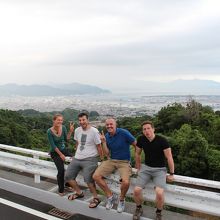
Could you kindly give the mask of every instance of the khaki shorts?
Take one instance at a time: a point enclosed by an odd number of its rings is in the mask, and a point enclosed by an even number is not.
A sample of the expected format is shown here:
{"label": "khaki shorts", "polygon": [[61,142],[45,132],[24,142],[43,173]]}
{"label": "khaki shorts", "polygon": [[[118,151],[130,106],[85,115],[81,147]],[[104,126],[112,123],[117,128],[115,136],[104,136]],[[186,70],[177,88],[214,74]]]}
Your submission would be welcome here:
{"label": "khaki shorts", "polygon": [[130,163],[130,161],[124,160],[106,160],[108,161],[103,161],[100,166],[96,169],[95,174],[97,174],[105,177],[111,174],[115,171],[118,170],[121,178],[123,180],[128,180],[128,182],[132,173],[132,169]]}

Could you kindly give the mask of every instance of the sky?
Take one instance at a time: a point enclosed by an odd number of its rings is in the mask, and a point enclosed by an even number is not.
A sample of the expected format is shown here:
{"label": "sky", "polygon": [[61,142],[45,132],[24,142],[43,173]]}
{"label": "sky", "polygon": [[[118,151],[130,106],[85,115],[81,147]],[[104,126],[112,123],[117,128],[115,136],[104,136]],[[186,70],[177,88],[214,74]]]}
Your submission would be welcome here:
{"label": "sky", "polygon": [[152,0],[113,0],[109,1],[101,0],[86,0],[80,1],[72,0],[0,0],[0,25],[1,29],[0,42],[0,84],[12,83],[23,84],[51,84],[76,82],[95,85],[112,90],[120,90],[131,88],[138,88],[139,84],[145,81],[167,82],[178,79],[207,79],[220,82],[220,0],[214,0]]}

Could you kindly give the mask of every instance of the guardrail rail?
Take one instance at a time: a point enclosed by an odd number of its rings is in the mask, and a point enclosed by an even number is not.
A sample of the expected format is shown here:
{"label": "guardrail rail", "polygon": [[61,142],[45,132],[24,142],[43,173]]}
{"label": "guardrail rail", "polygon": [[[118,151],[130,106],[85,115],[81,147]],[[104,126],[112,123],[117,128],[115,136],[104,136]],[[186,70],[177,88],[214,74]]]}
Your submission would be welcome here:
{"label": "guardrail rail", "polygon": [[[165,192],[165,204],[176,207],[188,210],[195,211],[208,214],[215,216],[220,216],[220,182],[217,181],[207,180],[177,175],[175,175],[175,184],[169,184]],[[34,181],[39,184],[40,180],[40,176],[45,177],[53,179],[56,179],[57,170],[53,162],[44,159],[50,158],[49,154],[45,152],[38,151],[17,147],[0,144],[0,166],[1,166],[21,171],[33,174],[34,176]],[[116,193],[120,192],[120,176],[116,173],[107,177],[107,181],[110,186],[111,190]],[[143,194],[144,200],[149,201],[155,201],[155,194],[153,189],[153,185],[149,185],[143,190]],[[136,179],[135,177],[132,177],[130,187],[126,196],[133,197],[133,189],[135,185]],[[77,181],[81,186],[86,186],[81,175],[77,176]],[[66,158],[66,163],[70,162],[71,158]],[[179,184],[185,185],[183,186],[177,185]],[[136,169],[133,169],[134,174]]]}

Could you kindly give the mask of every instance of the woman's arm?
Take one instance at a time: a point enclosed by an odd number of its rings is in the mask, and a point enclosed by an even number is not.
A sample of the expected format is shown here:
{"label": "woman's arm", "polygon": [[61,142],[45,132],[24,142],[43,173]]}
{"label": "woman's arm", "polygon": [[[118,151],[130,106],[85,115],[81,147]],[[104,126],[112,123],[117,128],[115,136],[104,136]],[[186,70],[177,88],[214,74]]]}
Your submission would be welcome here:
{"label": "woman's arm", "polygon": [[55,151],[60,157],[64,162],[65,160],[65,156],[57,147],[54,149]]}
{"label": "woman's arm", "polygon": [[51,133],[50,132],[50,131],[47,132],[49,143],[50,144],[52,149],[60,156],[63,161],[65,160],[65,157],[59,149],[55,144],[54,140]]}

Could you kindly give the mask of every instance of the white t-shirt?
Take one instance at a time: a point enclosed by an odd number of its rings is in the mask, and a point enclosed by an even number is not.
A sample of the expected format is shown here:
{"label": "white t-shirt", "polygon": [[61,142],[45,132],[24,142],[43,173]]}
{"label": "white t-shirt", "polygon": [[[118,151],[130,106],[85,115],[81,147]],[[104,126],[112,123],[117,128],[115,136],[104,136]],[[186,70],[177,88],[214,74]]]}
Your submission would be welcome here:
{"label": "white t-shirt", "polygon": [[101,143],[99,132],[96,128],[92,127],[91,126],[88,130],[84,130],[80,127],[79,127],[75,130],[74,137],[74,141],[75,139],[78,143],[78,146],[75,154],[75,158],[78,159],[84,159],[90,157],[98,156],[98,154],[97,145]]}

